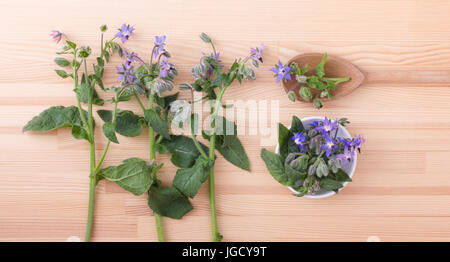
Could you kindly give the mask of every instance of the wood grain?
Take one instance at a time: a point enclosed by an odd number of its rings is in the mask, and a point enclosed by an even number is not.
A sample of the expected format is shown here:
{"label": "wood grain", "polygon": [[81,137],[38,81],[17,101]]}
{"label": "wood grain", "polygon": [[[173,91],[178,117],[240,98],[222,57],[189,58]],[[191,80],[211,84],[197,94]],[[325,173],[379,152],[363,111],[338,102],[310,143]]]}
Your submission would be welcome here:
{"label": "wood grain", "polygon": [[[43,134],[23,134],[20,129],[33,116],[51,105],[71,105],[75,102],[70,81],[61,81],[53,71],[55,44],[49,40],[49,30],[60,29],[81,44],[98,49],[98,27],[106,22],[112,30],[125,22],[136,25],[136,33],[126,46],[143,55],[150,52],[154,35],[167,34],[167,46],[180,73],[177,83],[190,80],[190,69],[207,48],[198,38],[200,31],[208,32],[215,40],[225,65],[230,65],[234,58],[246,55],[250,47],[265,43],[264,64],[257,72],[257,81],[231,87],[224,100],[279,100],[279,120],[287,125],[292,115],[311,116],[348,117],[352,123],[348,130],[354,134],[364,133],[368,141],[359,159],[354,179],[339,195],[319,200],[295,198],[269,175],[259,155],[262,138],[260,134],[240,136],[251,160],[252,173],[243,172],[222,159],[216,165],[216,190],[220,231],[227,241],[365,241],[373,235],[384,241],[450,241],[450,161],[450,15],[450,2],[445,0],[358,1],[354,0],[254,1],[169,0],[162,2],[144,0],[123,2],[119,1],[41,1],[19,0],[1,2],[3,33],[0,44],[0,241],[64,241],[72,236],[83,238],[87,208],[88,186],[88,144],[70,138],[70,130],[60,130]],[[329,103],[318,112],[307,104],[289,102],[281,86],[276,84],[269,69],[280,58],[283,62],[298,54],[307,52],[324,52],[347,59],[362,70],[366,77],[365,84],[346,97]],[[125,192],[113,183],[102,181],[98,187],[93,241],[156,241],[154,220],[146,205],[145,196],[137,197]],[[209,207],[206,187],[202,187],[194,202],[195,210],[182,220],[163,219],[168,241],[210,241]],[[146,135],[135,138],[119,137],[121,144],[112,146],[104,165],[120,163],[124,158],[134,156],[144,158],[148,156]],[[164,183],[170,182],[176,170],[165,155],[158,158],[166,164],[160,175]],[[114,66],[120,62],[115,57],[106,69],[106,85],[115,84]],[[100,133],[97,137],[97,154],[104,148],[106,140]],[[136,102],[123,104],[122,109],[138,109]],[[271,139],[264,147],[273,150],[277,139]]]}

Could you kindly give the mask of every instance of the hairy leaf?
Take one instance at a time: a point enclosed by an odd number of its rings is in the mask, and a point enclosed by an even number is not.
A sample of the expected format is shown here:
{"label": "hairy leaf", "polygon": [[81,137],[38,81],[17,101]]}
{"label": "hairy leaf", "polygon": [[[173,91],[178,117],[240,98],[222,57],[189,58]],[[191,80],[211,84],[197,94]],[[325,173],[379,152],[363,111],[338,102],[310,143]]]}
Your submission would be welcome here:
{"label": "hairy leaf", "polygon": [[[29,131],[44,132],[67,127],[71,127],[73,136],[78,139],[87,139],[87,134],[84,129],[82,121],[77,107],[73,106],[66,107],[62,106],[55,106],[47,109],[36,116],[25,125],[23,129],[23,132]],[[84,115],[86,120],[88,114],[87,112],[83,110]]]}
{"label": "hairy leaf", "polygon": [[321,63],[318,64],[315,69],[316,73],[316,75],[320,78],[324,77],[325,73],[324,67],[327,59],[327,53],[325,53],[322,59]]}
{"label": "hairy leaf", "polygon": [[[118,110],[117,115],[116,121],[116,125],[115,129],[117,133],[127,137],[134,137],[140,135],[142,132],[142,122],[141,124],[142,117],[134,114],[132,111],[126,110]],[[98,110],[97,112],[103,121],[107,122],[111,122],[113,115],[113,111],[109,110]]]}
{"label": "hairy leaf", "polygon": [[[89,85],[88,85],[84,83],[82,84],[81,84],[77,87],[76,91],[79,95],[80,99],[80,101],[84,103],[88,103],[90,94],[90,90]],[[101,106],[104,104],[104,100],[100,98],[99,97],[97,92],[94,88],[93,93],[93,104]]]}
{"label": "hairy leaf", "polygon": [[322,189],[328,190],[332,190],[336,192],[342,187],[342,183],[338,181],[329,178],[321,179],[319,184]]}
{"label": "hairy leaf", "polygon": [[175,186],[180,192],[189,197],[192,198],[196,195],[202,184],[207,180],[209,173],[209,168],[213,165],[212,160],[206,159],[202,156],[200,156],[192,167],[188,168],[180,169],[177,170],[176,175],[173,181],[173,186]]}
{"label": "hairy leaf", "polygon": [[[171,161],[175,166],[185,168],[191,167],[195,162],[197,158],[201,155],[191,138],[184,136],[171,136],[171,140],[164,139],[161,144],[165,146],[171,155]],[[200,143],[200,145],[204,151],[204,152],[208,152],[208,148]]]}
{"label": "hairy leaf", "polygon": [[289,164],[285,163],[285,173],[287,177],[288,181],[286,182],[290,185],[288,186],[295,186],[296,182],[297,182],[300,180],[304,180],[306,177],[306,172],[302,172],[295,169],[290,166]]}
{"label": "hairy leaf", "polygon": [[61,70],[55,70],[56,73],[62,78],[66,78],[70,76],[71,75],[66,72],[67,71]]}
{"label": "hairy leaf", "polygon": [[164,138],[169,139],[170,139],[169,128],[169,126],[167,122],[161,118],[160,114],[153,109],[148,109],[146,110],[145,111],[145,120],[150,127],[156,132],[163,136]]}
{"label": "hairy leaf", "polygon": [[66,67],[70,65],[71,64],[67,59],[60,57],[58,57],[54,59],[54,62],[58,65],[62,67]]}
{"label": "hairy leaf", "polygon": [[305,129],[301,121],[298,117],[294,116],[293,116],[290,130],[292,134],[296,134],[294,133],[305,131]]}
{"label": "hairy leaf", "polygon": [[351,182],[352,180],[349,176],[344,170],[340,169],[339,169],[337,173],[335,174],[334,175],[337,181],[344,182]]}
{"label": "hairy leaf", "polygon": [[277,154],[269,151],[265,149],[261,149],[261,156],[264,161],[269,172],[278,182],[284,185],[286,185],[288,181],[288,178],[285,172],[284,166],[281,159],[280,155]]}
{"label": "hairy leaf", "polygon": [[178,219],[182,218],[184,215],[193,209],[192,205],[187,197],[185,196],[172,186],[168,187],[164,187],[158,188],[154,186],[149,190],[148,200],[148,204],[151,209],[155,212],[163,216]]}
{"label": "hairy leaf", "polygon": [[286,157],[288,153],[288,146],[291,134],[289,130],[285,126],[280,123],[279,122],[278,129],[278,141],[280,154],[282,159],[284,160]]}
{"label": "hairy leaf", "polygon": [[237,127],[235,123],[226,119],[226,118],[221,116],[217,116],[214,122],[216,130],[216,134],[218,135],[222,135],[223,140],[221,146],[224,147],[232,145],[234,141],[237,137]]}
{"label": "hairy leaf", "polygon": [[226,160],[238,167],[244,170],[249,171],[250,171],[250,163],[247,155],[240,141],[237,137],[234,140],[231,145],[224,146],[224,139],[223,135],[217,135],[216,138],[217,147],[216,148]]}
{"label": "hairy leaf", "polygon": [[83,127],[79,126],[73,126],[72,129],[72,136],[77,139],[82,139],[89,140],[89,137],[87,132]]}
{"label": "hairy leaf", "polygon": [[158,169],[157,167],[153,168],[148,165],[146,161],[138,158],[131,158],[124,160],[122,165],[116,166],[110,166],[106,168],[100,170],[98,175],[116,183],[121,187],[126,190],[136,195],[141,195],[149,190],[153,182],[153,173]]}
{"label": "hairy leaf", "polygon": [[119,143],[117,137],[116,138],[115,128],[115,124],[114,124],[110,122],[105,122],[102,128],[104,134],[108,139],[110,141],[114,143]]}

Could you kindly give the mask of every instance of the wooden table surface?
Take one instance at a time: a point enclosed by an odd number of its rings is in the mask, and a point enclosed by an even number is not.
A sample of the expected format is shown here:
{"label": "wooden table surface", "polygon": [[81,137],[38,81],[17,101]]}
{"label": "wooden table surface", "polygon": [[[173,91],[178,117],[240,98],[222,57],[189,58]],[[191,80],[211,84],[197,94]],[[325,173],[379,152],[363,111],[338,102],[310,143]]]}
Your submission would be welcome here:
{"label": "wooden table surface", "polygon": [[[167,46],[180,73],[176,84],[191,80],[190,69],[197,61],[202,52],[210,49],[197,38],[200,32],[208,32],[216,42],[225,65],[230,65],[234,58],[246,55],[250,47],[265,43],[264,64],[257,72],[257,81],[234,86],[225,94],[225,99],[279,100],[279,120],[287,126],[293,114],[300,117],[311,116],[348,117],[352,123],[348,130],[353,134],[364,134],[368,140],[359,159],[353,181],[337,196],[316,200],[293,197],[288,189],[277,183],[269,174],[259,156],[262,147],[274,150],[276,139],[261,147],[262,135],[245,135],[241,138],[250,158],[252,172],[244,172],[219,158],[216,165],[216,185],[219,227],[225,241],[450,241],[450,1],[440,0],[359,1],[355,0],[253,1],[232,0],[222,1],[188,1],[178,0],[156,1],[52,1],[1,1],[3,32],[0,43],[0,241],[64,241],[84,236],[87,209],[89,156],[87,142],[73,140],[68,129],[42,134],[22,133],[22,126],[33,116],[52,105],[73,105],[75,101],[70,80],[61,80],[54,72],[53,58],[57,48],[48,36],[51,29],[59,29],[78,42],[99,49],[99,25],[106,23],[112,30],[126,22],[136,26],[136,31],[126,46],[142,54],[150,51],[155,35],[167,34]],[[281,58],[284,62],[298,53],[325,52],[345,58],[360,68],[366,76],[366,82],[352,94],[327,104],[320,112],[305,104],[291,103],[268,70]],[[156,235],[153,216],[146,205],[146,196],[136,197],[110,182],[102,181],[98,186],[93,241],[156,241]],[[193,202],[195,209],[181,220],[163,219],[168,241],[210,241],[209,203],[207,187],[203,186]],[[119,137],[121,144],[112,146],[104,165],[116,164],[131,156],[148,158],[146,134],[134,138]],[[164,155],[159,158],[166,165],[159,174],[165,184],[170,182],[176,169]],[[115,67],[121,60],[114,58],[107,68],[105,82],[109,85],[116,82]],[[101,153],[107,140],[99,133],[97,137],[97,155]],[[134,101],[120,105],[124,109],[138,109]],[[111,29],[106,36],[114,34]]]}

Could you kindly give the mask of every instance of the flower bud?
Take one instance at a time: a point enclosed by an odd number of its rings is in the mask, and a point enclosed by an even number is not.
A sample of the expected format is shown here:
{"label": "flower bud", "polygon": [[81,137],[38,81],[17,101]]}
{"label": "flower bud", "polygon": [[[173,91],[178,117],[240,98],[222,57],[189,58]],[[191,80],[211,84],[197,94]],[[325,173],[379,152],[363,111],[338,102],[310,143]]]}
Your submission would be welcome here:
{"label": "flower bud", "polygon": [[309,156],[306,154],[304,154],[298,158],[299,162],[299,166],[300,170],[305,170],[307,169],[309,160]]}
{"label": "flower bud", "polygon": [[195,80],[200,79],[204,79],[206,76],[206,66],[201,64],[198,64],[194,66],[191,71],[192,71],[192,74]]}
{"label": "flower bud", "polygon": [[308,170],[308,176],[313,176],[316,172],[316,165],[311,165]]}
{"label": "flower bud", "polygon": [[339,168],[337,162],[337,158],[336,160],[334,159],[329,159],[328,164],[329,167],[333,173],[337,173]]}
{"label": "flower bud", "polygon": [[211,43],[211,39],[206,33],[202,32],[200,35],[201,40],[202,40],[206,43]]}
{"label": "flower bud", "polygon": [[302,83],[306,83],[307,79],[307,76],[303,75],[296,75],[296,77],[295,77],[297,81],[297,82]]}
{"label": "flower bud", "polygon": [[306,101],[310,101],[311,97],[312,99],[312,94],[310,89],[311,88],[304,86],[300,88],[299,95]]}
{"label": "flower bud", "polygon": [[80,47],[80,48],[78,52],[78,56],[81,58],[87,58],[91,53],[91,48],[89,46],[85,47],[87,46],[84,46]]}
{"label": "flower bud", "polygon": [[108,29],[107,25],[105,24],[104,24],[100,26],[100,29],[102,33],[106,32]]}
{"label": "flower bud", "polygon": [[314,129],[310,129],[308,132],[308,136],[310,137],[314,137],[315,136],[318,134],[318,131]]}
{"label": "flower bud", "polygon": [[314,192],[318,192],[321,188],[320,187],[319,181],[316,180],[313,185],[313,188]]}
{"label": "flower bud", "polygon": [[315,98],[313,101],[313,103],[316,109],[319,109],[323,107],[323,105],[320,99],[319,98]]}
{"label": "flower bud", "polygon": [[320,159],[318,165],[317,164],[316,175],[319,177],[324,177],[328,176],[329,172],[328,166],[327,165],[323,159]]}
{"label": "flower bud", "polygon": [[296,170],[300,170],[300,162],[299,160],[301,159],[297,158],[293,160],[288,164],[292,167],[292,168]]}
{"label": "flower bud", "polygon": [[297,101],[296,100],[296,96],[294,92],[295,91],[289,91],[287,95],[288,95],[289,100],[291,100],[293,102]]}
{"label": "flower bud", "polygon": [[320,93],[320,97],[322,98],[326,97],[330,95],[328,91],[326,90],[325,90]]}

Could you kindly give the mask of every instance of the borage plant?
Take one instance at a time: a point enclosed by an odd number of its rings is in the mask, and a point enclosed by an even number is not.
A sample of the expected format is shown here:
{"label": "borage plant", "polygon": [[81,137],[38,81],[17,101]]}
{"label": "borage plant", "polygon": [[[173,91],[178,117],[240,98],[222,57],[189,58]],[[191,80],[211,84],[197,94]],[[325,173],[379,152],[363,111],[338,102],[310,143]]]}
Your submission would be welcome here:
{"label": "borage plant", "polygon": [[[195,196],[203,183],[209,178],[209,195],[211,215],[212,235],[214,242],[220,241],[222,238],[218,230],[216,212],[214,173],[215,153],[215,149],[227,160],[238,167],[249,172],[250,168],[249,160],[241,143],[237,136],[235,123],[230,121],[219,115],[220,111],[223,107],[222,102],[223,95],[229,86],[237,79],[240,83],[244,80],[255,80],[255,74],[252,68],[246,64],[250,61],[256,68],[262,60],[262,53],[264,46],[250,49],[250,55],[243,59],[239,59],[234,62],[228,70],[224,70],[224,67],[219,59],[219,52],[216,52],[213,42],[209,36],[203,33],[199,36],[204,42],[210,44],[213,52],[209,55],[203,54],[199,64],[195,65],[192,69],[192,74],[194,78],[194,82],[190,84],[181,84],[179,89],[186,90],[190,90],[192,95],[194,91],[205,93],[204,98],[208,99],[211,103],[209,119],[211,124],[210,129],[202,132],[203,138],[209,140],[209,149],[205,146],[199,143],[196,138],[198,126],[198,114],[191,114],[191,126],[192,140],[200,155],[195,159],[195,163],[190,167],[178,170],[172,185],[185,195],[191,198]],[[176,108],[181,107],[178,105],[188,105],[187,101],[177,101]],[[180,113],[186,115],[186,111],[180,110],[175,115],[175,120]]]}
{"label": "borage plant", "polygon": [[[115,101],[125,101],[135,98],[142,110],[142,116],[127,110],[121,110],[115,107],[113,111],[100,110],[98,113],[108,127],[108,145],[111,142],[118,143],[116,133],[131,137],[141,134],[143,125],[148,126],[149,150],[149,162],[135,157],[124,160],[122,165],[106,167],[98,172],[99,179],[105,178],[116,183],[121,187],[135,195],[141,195],[148,192],[148,205],[154,212],[155,222],[159,241],[165,241],[161,216],[179,219],[193,208],[188,198],[172,186],[162,186],[156,174],[163,164],[157,162],[156,152],[163,153],[168,152],[172,154],[172,162],[179,167],[190,167],[193,163],[193,158],[197,157],[200,153],[196,151],[195,145],[186,137],[169,135],[169,125],[172,118],[169,111],[169,105],[177,99],[178,93],[170,95],[164,95],[173,89],[173,80],[177,73],[174,65],[169,62],[170,54],[165,48],[165,36],[156,36],[154,45],[150,55],[149,62],[145,62],[138,54],[127,50],[122,50],[126,61],[116,69],[119,76],[120,86],[109,88],[115,92]],[[143,102],[141,96],[148,100]]]}
{"label": "borage plant", "polygon": [[322,121],[315,121],[305,128],[300,120],[294,115],[290,129],[287,128],[280,123],[278,140],[279,150],[279,154],[262,149],[261,156],[265,163],[270,173],[279,183],[291,187],[299,193],[296,196],[310,195],[332,191],[338,192],[344,182],[350,182],[351,179],[344,169],[353,162],[357,151],[359,152],[364,140],[361,135],[351,138],[345,138],[338,135],[339,129],[345,126],[349,123],[345,117],[334,121],[326,118]]}
{"label": "borage plant", "polygon": [[325,77],[325,69],[324,69],[327,58],[327,54],[325,53],[321,62],[315,68],[315,74],[306,76],[309,69],[307,65],[302,68],[299,67],[297,63],[293,62],[289,65],[285,65],[279,61],[277,65],[269,70],[275,73],[276,81],[277,83],[284,79],[284,81],[295,81],[301,85],[297,95],[294,90],[289,90],[288,97],[291,101],[296,101],[298,95],[303,99],[308,102],[312,101],[315,107],[318,109],[322,108],[322,98],[332,98],[331,91],[335,89],[339,83],[350,81],[351,77],[335,78]]}
{"label": "borage plant", "polygon": [[[90,242],[92,229],[94,212],[95,190],[97,182],[96,173],[99,171],[107,153],[109,144],[104,150],[100,159],[96,162],[95,143],[95,123],[93,117],[93,105],[103,106],[104,102],[98,95],[95,86],[104,89],[102,78],[103,78],[105,62],[109,62],[111,56],[116,50],[120,55],[122,52],[122,47],[114,41],[118,35],[126,34],[126,36],[121,38],[123,44],[131,35],[134,29],[131,26],[124,24],[115,37],[110,40],[104,41],[104,33],[108,30],[106,25],[100,26],[101,34],[100,56],[96,57],[92,73],[89,72],[87,59],[91,54],[91,48],[88,46],[79,46],[74,42],[66,39],[65,44],[60,52],[57,52],[58,55],[71,55],[70,59],[60,56],[53,60],[59,66],[65,68],[71,68],[71,72],[59,69],[55,70],[58,76],[65,78],[71,77],[73,80],[74,90],[77,106],[54,106],[44,111],[27,123],[22,131],[30,131],[43,132],[70,127],[73,135],[76,139],[84,139],[88,141],[90,154],[90,181],[88,215],[85,240]],[[58,31],[52,31],[51,36],[55,42],[60,42],[65,35]],[[111,125],[107,124],[102,127],[108,138],[111,129]],[[87,103],[88,111],[83,109],[81,103]],[[122,91],[116,90],[116,98],[120,95]],[[113,100],[117,108],[117,99]]]}

